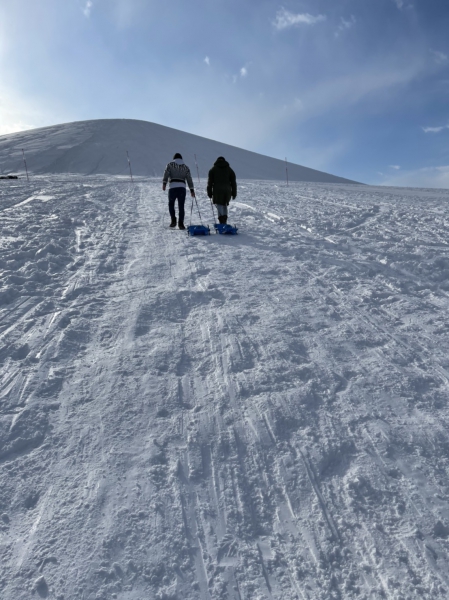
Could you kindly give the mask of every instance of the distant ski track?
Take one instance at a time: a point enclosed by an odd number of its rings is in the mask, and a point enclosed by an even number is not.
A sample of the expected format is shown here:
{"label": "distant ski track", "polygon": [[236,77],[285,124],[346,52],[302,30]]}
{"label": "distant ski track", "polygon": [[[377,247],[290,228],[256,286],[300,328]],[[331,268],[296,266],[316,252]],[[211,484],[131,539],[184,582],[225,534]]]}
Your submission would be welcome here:
{"label": "distant ski track", "polygon": [[[1,185],[2,236],[0,240],[0,522],[1,598],[23,600],[29,597],[142,600],[281,600],[447,598],[449,594],[449,472],[448,365],[449,253],[445,215],[449,194],[436,190],[406,190],[306,183],[241,182],[238,201],[230,204],[230,221],[239,227],[239,235],[194,238],[168,230],[167,200],[158,182],[137,178],[134,184],[110,177],[54,177]],[[205,194],[198,192],[204,222],[209,222]]]}

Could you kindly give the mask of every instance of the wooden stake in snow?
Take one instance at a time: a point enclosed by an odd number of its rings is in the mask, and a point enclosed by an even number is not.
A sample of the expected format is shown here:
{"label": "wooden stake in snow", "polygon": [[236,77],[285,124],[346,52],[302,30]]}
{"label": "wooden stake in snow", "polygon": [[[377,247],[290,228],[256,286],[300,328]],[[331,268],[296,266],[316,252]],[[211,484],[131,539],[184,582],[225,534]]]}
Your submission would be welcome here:
{"label": "wooden stake in snow", "polygon": [[289,184],[288,173],[287,158],[286,156],[285,160],[286,168],[286,181],[288,187]]}
{"label": "wooden stake in snow", "polygon": [[27,165],[24,153],[24,151],[22,148],[23,160],[25,166],[27,179],[28,183],[29,182],[29,178],[28,174]]}
{"label": "wooden stake in snow", "polygon": [[132,173],[131,164],[129,156],[128,151],[126,151],[129,168],[131,181],[133,184],[133,178]]}
{"label": "wooden stake in snow", "polygon": [[197,171],[198,178],[198,182],[200,182],[199,170],[197,162],[196,154],[194,154],[196,167]]}

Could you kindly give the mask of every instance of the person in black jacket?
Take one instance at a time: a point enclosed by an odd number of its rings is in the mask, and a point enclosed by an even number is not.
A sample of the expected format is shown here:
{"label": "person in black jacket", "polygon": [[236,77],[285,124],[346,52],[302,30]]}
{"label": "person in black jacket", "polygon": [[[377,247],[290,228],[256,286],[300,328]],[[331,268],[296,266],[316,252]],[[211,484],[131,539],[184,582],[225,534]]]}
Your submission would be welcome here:
{"label": "person in black jacket", "polygon": [[178,201],[178,208],[179,214],[178,225],[179,229],[185,229],[184,222],[185,211],[184,207],[186,195],[186,180],[190,190],[191,196],[195,198],[194,186],[189,167],[183,161],[181,154],[176,153],[173,158],[172,162],[168,163],[164,172],[162,188],[165,192],[167,183],[169,182],[169,190],[168,194],[169,202],[169,211],[171,218],[171,222],[170,227],[175,227],[176,223],[175,202]]}
{"label": "person in black jacket", "polygon": [[208,175],[207,192],[208,197],[212,199],[217,209],[219,222],[226,225],[227,221],[228,210],[227,208],[231,199],[235,199],[237,195],[237,190],[236,177],[235,173],[226,160],[222,157],[218,157],[214,165],[210,170]]}

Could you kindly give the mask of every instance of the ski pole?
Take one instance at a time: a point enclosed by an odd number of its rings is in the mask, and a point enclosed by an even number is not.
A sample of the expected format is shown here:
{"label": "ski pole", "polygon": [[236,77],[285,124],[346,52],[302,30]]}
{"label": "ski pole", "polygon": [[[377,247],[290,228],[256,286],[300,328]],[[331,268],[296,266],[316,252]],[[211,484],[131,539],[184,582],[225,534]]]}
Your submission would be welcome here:
{"label": "ski pole", "polygon": [[[213,207],[212,198],[210,198],[211,207],[214,223],[215,221],[215,215]],[[218,212],[217,213],[218,215]]]}
{"label": "ski pole", "polygon": [[190,226],[192,225],[192,221],[193,205],[194,197],[192,197],[191,205],[190,222]]}
{"label": "ski pole", "polygon": [[202,225],[203,225],[201,216],[198,203],[196,196],[196,194],[194,197],[197,208],[198,211],[201,224]]}

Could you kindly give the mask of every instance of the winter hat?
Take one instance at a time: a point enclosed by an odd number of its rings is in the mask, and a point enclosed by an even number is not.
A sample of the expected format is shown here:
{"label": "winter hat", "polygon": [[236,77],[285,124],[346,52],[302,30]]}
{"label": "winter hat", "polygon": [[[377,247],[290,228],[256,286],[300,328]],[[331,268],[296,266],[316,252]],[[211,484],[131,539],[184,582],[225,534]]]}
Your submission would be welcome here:
{"label": "winter hat", "polygon": [[221,156],[216,159],[218,160],[224,160],[226,159],[222,156]]}
{"label": "winter hat", "polygon": [[182,155],[180,153],[176,153],[173,158],[174,159],[182,159]]}

